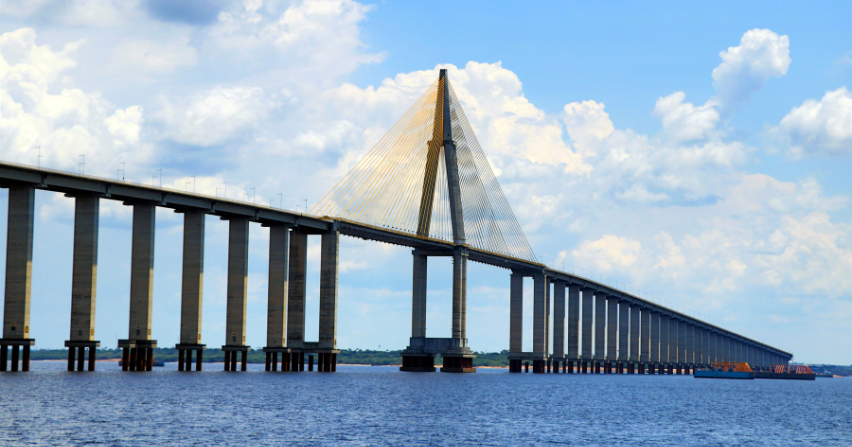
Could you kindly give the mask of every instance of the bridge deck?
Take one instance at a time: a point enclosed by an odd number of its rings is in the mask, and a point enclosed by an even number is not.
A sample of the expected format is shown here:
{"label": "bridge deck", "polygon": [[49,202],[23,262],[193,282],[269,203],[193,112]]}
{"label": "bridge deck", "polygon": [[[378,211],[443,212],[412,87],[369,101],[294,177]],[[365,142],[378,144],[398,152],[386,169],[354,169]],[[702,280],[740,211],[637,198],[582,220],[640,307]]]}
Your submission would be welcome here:
{"label": "bridge deck", "polygon": [[[351,221],[310,215],[253,203],[125,181],[0,161],[0,186],[6,187],[16,184],[29,184],[37,188],[71,195],[80,194],[97,194],[104,198],[130,203],[148,202],[158,206],[180,210],[198,210],[211,214],[226,217],[244,217],[264,225],[289,224],[307,233],[321,233],[336,227],[344,235],[423,250],[448,252],[454,248],[453,244],[444,241]],[[469,260],[501,268],[543,274],[552,280],[594,290],[671,318],[689,323],[709,331],[728,336],[735,340],[786,356],[793,355],[786,352],[649,301],[619,289],[580,276],[550,268],[545,265],[486,251],[468,246]]]}

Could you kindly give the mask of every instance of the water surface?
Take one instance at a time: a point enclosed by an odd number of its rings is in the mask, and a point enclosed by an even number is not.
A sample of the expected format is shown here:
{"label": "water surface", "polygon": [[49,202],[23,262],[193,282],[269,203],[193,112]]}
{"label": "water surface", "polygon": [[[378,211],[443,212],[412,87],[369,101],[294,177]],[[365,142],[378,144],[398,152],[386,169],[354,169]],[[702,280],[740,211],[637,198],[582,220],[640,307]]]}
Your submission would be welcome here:
{"label": "water surface", "polygon": [[339,366],[337,373],[265,373],[262,365],[250,364],[246,373],[224,373],[221,364],[206,364],[202,373],[178,373],[175,362],[149,373],[122,373],[116,362],[99,362],[96,373],[68,373],[63,362],[33,361],[30,373],[0,373],[0,445],[342,445],[745,445],[852,445],[852,379],[820,379],[812,381],[751,380],[699,380],[688,376],[546,375],[510,374],[504,369],[481,369],[476,374],[400,373],[395,367]]}

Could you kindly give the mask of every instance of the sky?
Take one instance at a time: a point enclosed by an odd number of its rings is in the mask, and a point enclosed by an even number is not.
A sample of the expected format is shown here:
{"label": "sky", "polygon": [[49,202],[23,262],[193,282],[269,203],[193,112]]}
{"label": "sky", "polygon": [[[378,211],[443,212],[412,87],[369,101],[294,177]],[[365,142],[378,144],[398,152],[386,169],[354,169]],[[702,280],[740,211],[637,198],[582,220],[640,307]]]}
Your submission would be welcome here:
{"label": "sky", "polygon": [[[794,361],[852,365],[852,35],[847,31],[852,9],[848,2],[739,2],[576,5],[572,2],[357,2],[345,0],[267,1],[9,0],[0,11],[0,159],[219,195],[301,211],[319,201],[407,110],[444,68],[539,262],[616,286],[794,354]],[[341,348],[402,349],[411,333],[411,249],[343,237],[340,250],[338,344]],[[36,195],[31,332],[38,348],[61,348],[69,332],[73,214],[73,199],[40,190]],[[96,336],[106,348],[128,335],[131,208],[105,199],[101,204]],[[152,338],[170,347],[179,339],[182,217],[169,209],[157,209]],[[509,271],[472,263],[468,280],[468,339],[475,351],[508,350]],[[213,348],[224,342],[227,222],[207,216],[202,342]],[[251,225],[247,345],[265,346],[268,231]],[[451,329],[451,265],[448,259],[429,260],[427,336],[449,337]],[[319,237],[311,237],[309,253],[307,340],[318,337]],[[524,350],[531,348],[531,280],[526,281]],[[5,233],[8,192],[0,189],[0,226]]]}

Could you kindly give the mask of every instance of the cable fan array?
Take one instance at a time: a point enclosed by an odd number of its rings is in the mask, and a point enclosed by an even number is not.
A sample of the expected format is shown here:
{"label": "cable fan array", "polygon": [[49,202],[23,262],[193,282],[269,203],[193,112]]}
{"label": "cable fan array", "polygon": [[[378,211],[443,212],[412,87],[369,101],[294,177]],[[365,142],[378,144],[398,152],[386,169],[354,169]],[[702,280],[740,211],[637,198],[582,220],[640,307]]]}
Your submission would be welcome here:
{"label": "cable fan array", "polygon": [[[453,238],[447,175],[442,139],[444,100],[443,96],[445,77],[432,84],[407,112],[324,198],[311,210],[311,214],[334,217],[413,234],[418,234],[450,242]],[[478,249],[535,262],[535,256],[499,185],[452,88],[448,85],[452,131],[456,147],[464,230],[467,244]],[[426,172],[430,166],[435,172]]]}

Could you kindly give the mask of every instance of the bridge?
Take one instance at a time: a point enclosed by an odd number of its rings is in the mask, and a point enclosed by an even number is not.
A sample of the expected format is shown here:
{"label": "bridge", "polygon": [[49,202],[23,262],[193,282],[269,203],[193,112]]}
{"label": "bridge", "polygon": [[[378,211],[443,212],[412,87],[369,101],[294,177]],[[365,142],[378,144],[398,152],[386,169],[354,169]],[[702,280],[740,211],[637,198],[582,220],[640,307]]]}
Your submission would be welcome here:
{"label": "bridge", "polygon": [[[458,102],[444,69],[436,81],[360,162],[310,212],[300,213],[267,206],[124,181],[0,161],[0,186],[9,189],[3,336],[0,340],[0,371],[29,371],[30,350],[36,341],[30,337],[30,299],[36,189],[61,193],[75,200],[70,332],[68,340],[68,371],[94,371],[98,341],[95,334],[99,201],[113,199],[133,208],[129,322],[127,339],[120,339],[123,371],[151,371],[157,342],[152,336],[153,274],[156,206],[183,214],[184,224],[179,352],[179,371],[202,370],[203,351],[201,318],[205,217],[211,214],[229,222],[225,356],[224,371],[245,371],[249,346],[245,346],[249,224],[257,223],[270,229],[266,371],[297,371],[312,370],[315,353],[319,372],[336,371],[337,339],[339,240],[346,236],[412,248],[412,335],[402,355],[402,371],[436,372],[435,356],[443,357],[442,372],[476,372],[466,334],[467,262],[472,261],[508,270],[510,290],[509,353],[510,372],[558,373],[681,374],[716,361],[747,362],[756,368],[788,363],[792,354],[665,307],[609,285],[538,263]],[[452,257],[453,269],[451,338],[428,338],[426,332],[427,264],[429,257]],[[318,341],[305,341],[307,248],[309,236],[321,237]],[[533,352],[523,352],[524,278],[533,278]]]}

